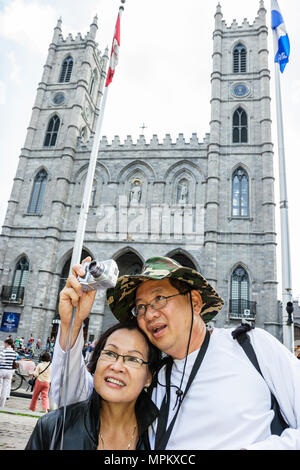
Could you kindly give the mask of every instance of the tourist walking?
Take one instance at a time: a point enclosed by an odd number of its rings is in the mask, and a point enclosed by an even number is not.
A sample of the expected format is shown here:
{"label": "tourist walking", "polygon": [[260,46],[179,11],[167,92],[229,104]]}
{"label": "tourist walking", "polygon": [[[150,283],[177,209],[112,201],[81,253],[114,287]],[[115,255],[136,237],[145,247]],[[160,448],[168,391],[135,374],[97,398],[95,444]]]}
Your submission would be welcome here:
{"label": "tourist walking", "polygon": [[17,354],[12,347],[14,342],[11,338],[5,339],[5,346],[0,353],[0,408],[5,406],[6,399],[10,391],[11,386],[11,382],[14,371],[14,362],[17,358]]}
{"label": "tourist walking", "polygon": [[32,399],[29,408],[30,410],[35,411],[37,410],[37,405],[39,396],[41,393],[42,404],[42,408],[46,413],[49,409],[49,398],[48,396],[50,387],[51,377],[51,356],[49,352],[44,352],[41,356],[41,362],[37,366],[34,373],[34,377],[36,377],[36,381],[34,386]]}

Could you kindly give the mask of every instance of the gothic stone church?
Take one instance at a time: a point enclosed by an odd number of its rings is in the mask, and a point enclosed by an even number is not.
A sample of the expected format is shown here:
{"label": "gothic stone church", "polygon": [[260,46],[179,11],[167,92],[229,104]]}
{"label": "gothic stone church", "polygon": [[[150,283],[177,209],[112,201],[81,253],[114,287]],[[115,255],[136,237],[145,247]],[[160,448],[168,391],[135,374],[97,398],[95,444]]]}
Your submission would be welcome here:
{"label": "gothic stone church", "polygon": [[[212,326],[236,327],[242,318],[248,318],[277,337],[281,336],[277,304],[275,213],[274,194],[273,147],[271,135],[270,92],[265,2],[260,0],[258,13],[252,24],[246,20],[240,25],[234,20],[229,27],[223,19],[220,4],[216,8],[213,42],[211,85],[211,113],[208,132],[201,142],[195,134],[187,141],[182,134],[173,139],[167,134],[161,143],[155,134],[148,144],[142,135],[135,144],[129,135],[123,143],[116,136],[110,145],[105,137],[101,140],[82,255],[100,260],[115,259],[121,274],[139,272],[144,261],[149,257],[159,255],[172,257],[182,264],[199,270],[225,299],[225,305]],[[108,62],[108,51],[101,53],[96,42],[97,22],[95,17],[86,36],[63,37],[60,20],[55,28],[42,78],[39,84],[25,143],[21,153],[1,237],[0,264],[1,301],[0,307],[2,331],[13,312],[19,321],[16,334],[27,338],[31,333],[45,344],[46,338],[56,334],[59,320],[57,308],[58,296],[68,274],[83,192]],[[84,331],[88,341],[115,322],[109,310],[103,293],[99,292]],[[8,334],[0,331],[1,339]]]}

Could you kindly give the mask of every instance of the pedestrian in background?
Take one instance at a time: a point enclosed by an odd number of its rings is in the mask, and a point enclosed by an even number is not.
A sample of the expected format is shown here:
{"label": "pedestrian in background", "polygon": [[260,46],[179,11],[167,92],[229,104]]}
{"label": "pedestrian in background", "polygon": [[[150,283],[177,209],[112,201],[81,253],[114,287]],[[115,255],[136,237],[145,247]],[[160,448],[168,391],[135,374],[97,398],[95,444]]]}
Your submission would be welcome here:
{"label": "pedestrian in background", "polygon": [[51,357],[52,360],[54,348],[55,343],[55,339],[56,338],[52,337],[50,343],[50,348],[49,350]]}
{"label": "pedestrian in background", "polygon": [[17,351],[20,347],[20,343],[21,339],[19,336],[17,336],[14,343],[15,348]]}
{"label": "pedestrian in background", "polygon": [[95,346],[95,341],[94,341],[88,344],[87,350],[85,358],[86,363],[88,363],[90,360],[93,354],[93,353]]}
{"label": "pedestrian in background", "polygon": [[11,387],[11,382],[14,371],[13,365],[17,358],[17,354],[12,347],[14,342],[11,338],[5,339],[5,346],[0,353],[0,407],[5,407],[5,402]]}
{"label": "pedestrian in background", "polygon": [[42,403],[42,407],[46,414],[49,409],[49,398],[48,396],[50,387],[51,377],[51,356],[49,352],[44,352],[41,356],[41,362],[37,366],[34,372],[34,377],[36,377],[36,381],[34,386],[32,399],[29,408],[30,410],[35,411],[37,410],[37,406],[39,395],[41,394]]}
{"label": "pedestrian in background", "polygon": [[85,360],[86,356],[86,355],[88,347],[88,343],[85,343],[83,348],[82,351],[82,353]]}

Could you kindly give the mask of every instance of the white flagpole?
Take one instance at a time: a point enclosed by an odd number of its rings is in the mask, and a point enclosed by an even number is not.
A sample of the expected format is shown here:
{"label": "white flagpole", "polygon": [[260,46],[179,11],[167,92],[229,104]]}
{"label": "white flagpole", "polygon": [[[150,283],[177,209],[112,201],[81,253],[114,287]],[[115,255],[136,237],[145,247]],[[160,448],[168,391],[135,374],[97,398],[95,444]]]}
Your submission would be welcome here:
{"label": "white flagpole", "polygon": [[[282,311],[283,333],[283,344],[292,352],[294,352],[294,329],[292,311],[293,302],[292,297],[291,265],[290,260],[289,230],[288,209],[287,189],[286,178],[285,157],[284,144],[283,121],[280,80],[280,64],[274,61],[275,71],[275,90],[276,100],[277,122],[278,151],[279,167],[280,204],[281,239],[281,254],[282,276]],[[274,49],[274,54],[277,49],[277,38],[276,33],[273,29]],[[291,309],[290,314],[287,311],[287,307]]]}
{"label": "white flagpole", "polygon": [[105,107],[107,99],[108,91],[109,86],[106,86],[103,95],[95,133],[93,143],[88,169],[88,170],[80,212],[78,224],[75,238],[70,268],[70,275],[73,266],[81,263],[81,255],[86,225],[89,209],[90,201],[94,178],[96,165],[100,142],[101,131]]}
{"label": "white flagpole", "polygon": [[[72,266],[81,263],[81,255],[86,225],[89,209],[91,195],[92,191],[95,172],[100,142],[102,124],[107,98],[109,85],[104,87],[105,88],[101,103],[100,110],[97,122],[89,164],[83,197],[75,239],[70,267],[70,274],[72,273]],[[121,15],[124,8],[120,5],[119,10],[119,15],[121,20]],[[120,0],[124,3],[125,3],[125,0]]]}

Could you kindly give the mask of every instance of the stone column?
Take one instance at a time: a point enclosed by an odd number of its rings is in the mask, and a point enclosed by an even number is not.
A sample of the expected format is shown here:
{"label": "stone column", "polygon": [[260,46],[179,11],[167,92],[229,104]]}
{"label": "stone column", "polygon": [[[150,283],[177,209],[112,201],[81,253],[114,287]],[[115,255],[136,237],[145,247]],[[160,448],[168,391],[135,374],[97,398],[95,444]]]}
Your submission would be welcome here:
{"label": "stone column", "polygon": [[268,65],[268,31],[266,25],[266,11],[264,7],[263,1],[261,1],[258,13],[261,24],[259,32],[260,88],[261,112],[261,152],[262,160],[263,210],[264,237],[265,239],[263,248],[265,259],[269,260],[264,265],[263,288],[265,293],[263,306],[264,310],[263,315],[266,329],[272,334],[277,335],[278,326],[274,320],[276,320],[277,304],[276,247],[275,218],[274,179],[273,164],[273,148],[271,132],[270,91],[270,73]]}
{"label": "stone column", "polygon": [[213,71],[211,77],[211,87],[212,91],[211,104],[210,139],[208,147],[208,167],[206,205],[206,221],[204,242],[206,255],[206,260],[205,277],[214,285],[217,278],[217,243],[219,196],[219,169],[220,147],[220,137],[221,121],[220,114],[221,92],[221,71],[222,51],[221,47],[222,39],[222,16],[220,4],[218,5],[215,17],[215,30],[213,34]]}

